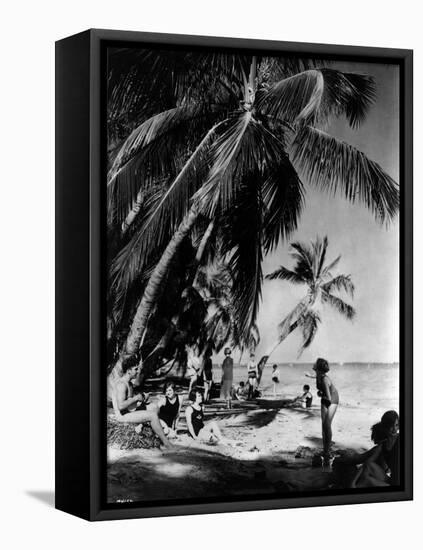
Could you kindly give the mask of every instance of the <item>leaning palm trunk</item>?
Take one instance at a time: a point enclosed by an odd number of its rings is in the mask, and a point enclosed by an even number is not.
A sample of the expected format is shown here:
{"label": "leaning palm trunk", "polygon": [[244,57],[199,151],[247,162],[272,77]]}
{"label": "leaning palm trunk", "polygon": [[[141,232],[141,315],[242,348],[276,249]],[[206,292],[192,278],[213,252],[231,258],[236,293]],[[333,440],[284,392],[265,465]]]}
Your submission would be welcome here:
{"label": "leaning palm trunk", "polygon": [[146,328],[148,319],[155,304],[160,294],[165,279],[172,261],[184,239],[188,236],[198,217],[199,211],[198,207],[195,203],[188,212],[179,226],[166,248],[155,268],[147,284],[141,301],[138,307],[131,326],[124,348],[124,354],[133,355],[138,352],[143,335]]}
{"label": "leaning palm trunk", "polygon": [[299,320],[297,320],[289,326],[288,330],[284,332],[283,336],[279,337],[277,341],[273,346],[267,353],[267,359],[270,359],[269,358],[284,340],[297,328],[299,324]]}
{"label": "leaning palm trunk", "polygon": [[138,193],[134,204],[131,210],[127,215],[121,226],[121,236],[125,235],[128,230],[136,218],[141,209],[143,203],[145,198],[143,188]]}
{"label": "leaning palm trunk", "polygon": [[299,326],[301,314],[314,303],[314,298],[309,295],[302,300],[285,320],[283,324],[281,332],[277,340],[262,357],[259,362],[258,373],[258,382],[260,383],[265,366],[269,358],[284,340]]}
{"label": "leaning palm trunk", "polygon": [[[185,286],[195,286],[198,272],[198,268],[201,262],[208,241],[212,233],[214,226],[214,221],[211,221],[208,226],[199,244],[195,258],[195,263],[191,271],[190,276]],[[159,358],[170,342],[176,331],[176,328],[181,314],[177,314],[173,318],[170,323],[168,328],[156,346],[146,359],[150,359],[153,357]]]}

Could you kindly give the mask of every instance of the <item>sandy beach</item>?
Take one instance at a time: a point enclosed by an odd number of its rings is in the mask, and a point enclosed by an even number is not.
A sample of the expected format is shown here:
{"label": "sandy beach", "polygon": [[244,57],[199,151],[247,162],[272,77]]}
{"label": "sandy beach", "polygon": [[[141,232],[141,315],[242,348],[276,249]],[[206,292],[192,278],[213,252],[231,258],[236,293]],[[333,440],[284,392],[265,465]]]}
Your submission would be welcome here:
{"label": "sandy beach", "polygon": [[[292,404],[279,409],[259,409],[228,415],[218,421],[226,438],[231,441],[228,445],[207,445],[193,441],[186,433],[181,433],[175,442],[175,448],[170,451],[162,451],[158,449],[122,450],[110,447],[108,451],[108,486],[109,502],[211,497],[292,492],[328,489],[335,484],[332,473],[311,465],[313,456],[322,450],[320,410],[319,400],[315,397],[312,409],[306,410]],[[374,393],[375,386],[361,385],[360,368],[355,367],[354,378],[357,382],[347,391],[348,377],[344,375],[342,384],[339,370],[337,374],[345,399],[341,400],[333,424],[333,453],[363,452],[371,447],[370,428],[387,409],[398,407],[394,400],[388,400],[382,391]],[[399,393],[391,393],[391,384],[397,384],[397,368],[383,366],[374,368],[372,375],[391,396]],[[287,384],[283,398],[294,398],[293,387]],[[263,401],[271,406],[272,400],[270,395],[265,395]],[[368,370],[366,366],[362,366],[361,371]]]}

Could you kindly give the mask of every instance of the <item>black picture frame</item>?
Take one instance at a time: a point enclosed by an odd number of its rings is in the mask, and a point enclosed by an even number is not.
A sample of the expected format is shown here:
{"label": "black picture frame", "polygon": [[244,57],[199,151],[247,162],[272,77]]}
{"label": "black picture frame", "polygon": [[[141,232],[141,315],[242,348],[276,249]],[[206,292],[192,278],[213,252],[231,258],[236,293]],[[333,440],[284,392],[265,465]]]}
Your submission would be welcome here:
{"label": "black picture frame", "polygon": [[[56,418],[56,508],[88,520],[101,520],[331,505],[410,500],[413,494],[412,453],[413,416],[412,385],[412,283],[412,226],[412,135],[412,79],[413,55],[411,50],[268,41],[104,30],[92,29],[59,41],[56,45]],[[229,500],[168,503],[122,505],[113,507],[105,504],[104,493],[105,467],[105,434],[103,412],[105,385],[102,366],[105,317],[103,294],[105,265],[104,213],[101,207],[105,199],[101,184],[104,173],[104,87],[101,82],[104,66],[103,50],[106,45],[140,43],[202,48],[254,49],[336,59],[398,64],[400,68],[400,174],[401,190],[400,221],[400,375],[401,401],[403,482],[398,490],[351,490],[341,494],[304,494],[280,498],[244,498],[240,500]]]}

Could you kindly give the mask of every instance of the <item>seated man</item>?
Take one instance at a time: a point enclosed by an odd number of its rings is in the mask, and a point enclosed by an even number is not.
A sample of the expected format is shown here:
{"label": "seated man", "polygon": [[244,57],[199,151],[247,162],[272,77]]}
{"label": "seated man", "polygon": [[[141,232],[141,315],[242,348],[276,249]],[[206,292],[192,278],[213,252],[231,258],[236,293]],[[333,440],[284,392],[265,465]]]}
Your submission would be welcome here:
{"label": "seated man", "polygon": [[140,394],[133,395],[133,388],[130,382],[138,376],[138,366],[135,359],[131,358],[127,358],[122,364],[122,374],[121,378],[117,379],[112,390],[112,401],[117,421],[139,424],[150,422],[152,428],[162,442],[165,447],[172,447],[172,445],[168,440],[165,435],[156,410],[147,410],[144,396]]}

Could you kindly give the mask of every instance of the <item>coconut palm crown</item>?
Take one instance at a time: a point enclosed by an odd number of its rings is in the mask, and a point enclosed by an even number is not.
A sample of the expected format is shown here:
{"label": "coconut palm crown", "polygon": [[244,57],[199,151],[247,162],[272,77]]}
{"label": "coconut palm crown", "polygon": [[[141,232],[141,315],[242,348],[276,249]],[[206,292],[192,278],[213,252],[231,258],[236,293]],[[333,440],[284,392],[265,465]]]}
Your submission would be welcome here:
{"label": "coconut palm crown", "polygon": [[353,299],[354,293],[354,286],[349,275],[340,274],[334,275],[333,271],[339,263],[341,256],[336,257],[331,263],[326,263],[326,255],[328,244],[327,236],[322,239],[318,238],[309,246],[304,243],[297,242],[291,243],[292,250],[291,255],[295,262],[295,266],[291,269],[281,266],[276,270],[265,277],[269,280],[280,280],[307,287],[307,294],[282,321],[279,326],[279,339],[268,355],[297,328],[302,331],[302,345],[300,349],[300,355],[312,342],[316,334],[321,318],[320,312],[317,308],[319,304],[328,305],[348,320],[352,320],[356,313],[353,307],[335,294],[341,290]]}
{"label": "coconut palm crown", "polygon": [[107,181],[109,227],[120,233],[121,242],[110,263],[110,296],[120,302],[138,280],[146,281],[122,351],[130,354],[137,353],[155,304],[163,289],[167,274],[181,243],[206,222],[215,221],[216,239],[231,271],[234,312],[240,333],[247,337],[256,320],[263,282],[262,263],[264,255],[288,238],[296,228],[304,204],[305,190],[302,180],[329,193],[341,192],[350,202],[360,202],[372,211],[379,222],[388,222],[397,214],[399,203],[398,185],[378,164],[350,145],[327,134],[325,129],[330,118],[343,116],[354,129],[362,122],[375,97],[375,85],[370,77],[322,67],[310,60],[288,59],[256,55],[172,53],[141,50],[127,53],[124,70],[119,78],[119,63],[111,70],[109,80],[109,135],[124,115],[137,120],[111,156]]}

